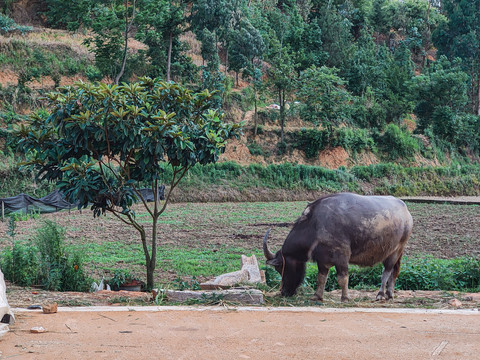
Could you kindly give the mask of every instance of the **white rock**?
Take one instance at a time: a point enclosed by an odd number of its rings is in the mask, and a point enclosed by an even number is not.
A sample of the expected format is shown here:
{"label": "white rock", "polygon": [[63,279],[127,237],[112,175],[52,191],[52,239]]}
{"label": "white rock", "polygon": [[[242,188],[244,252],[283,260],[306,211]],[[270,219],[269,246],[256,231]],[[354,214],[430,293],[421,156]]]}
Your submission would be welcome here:
{"label": "white rock", "polygon": [[46,333],[47,331],[46,329],[40,326],[38,327],[34,327],[30,329],[30,332],[33,333]]}
{"label": "white rock", "polygon": [[458,299],[454,298],[449,301],[449,305],[453,306],[454,307],[458,307],[462,306],[462,304]]}

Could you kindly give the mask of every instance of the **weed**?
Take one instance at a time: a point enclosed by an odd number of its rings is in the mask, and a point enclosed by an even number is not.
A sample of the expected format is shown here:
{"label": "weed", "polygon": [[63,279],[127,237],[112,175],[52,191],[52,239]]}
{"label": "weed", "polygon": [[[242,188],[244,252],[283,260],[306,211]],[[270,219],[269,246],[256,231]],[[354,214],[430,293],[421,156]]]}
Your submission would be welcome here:
{"label": "weed", "polygon": [[83,260],[79,253],[69,254],[64,244],[65,230],[52,221],[45,221],[43,226],[37,229],[37,233],[35,241],[39,254],[39,274],[40,280],[46,289],[50,290],[71,291],[85,291],[89,289],[91,281],[84,273]]}
{"label": "weed", "polygon": [[174,284],[175,284],[177,289],[180,290],[200,290],[200,283],[197,281],[195,276],[194,276],[189,280],[184,280],[180,277],[174,280]]}

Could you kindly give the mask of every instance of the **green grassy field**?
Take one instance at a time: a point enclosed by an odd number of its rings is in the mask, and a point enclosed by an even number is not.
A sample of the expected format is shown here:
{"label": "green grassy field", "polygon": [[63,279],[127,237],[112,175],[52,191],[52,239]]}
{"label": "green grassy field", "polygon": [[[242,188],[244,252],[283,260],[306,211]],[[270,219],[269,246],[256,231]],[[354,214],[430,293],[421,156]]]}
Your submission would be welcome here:
{"label": "green grassy field", "polygon": [[[240,268],[240,254],[255,255],[263,265],[263,257],[261,246],[263,235],[268,228],[272,228],[270,242],[272,249],[278,249],[288,233],[292,224],[306,206],[306,202],[280,202],[268,203],[259,202],[255,203],[185,203],[171,204],[160,220],[158,261],[155,279],[159,286],[166,286],[181,282],[202,281]],[[36,228],[46,219],[53,220],[66,230],[66,241],[71,251],[82,255],[88,275],[95,279],[110,277],[115,269],[127,269],[141,279],[145,274],[143,250],[136,232],[109,215],[94,219],[90,211],[84,210],[36,216],[17,222],[15,239],[31,245],[34,241]],[[479,258],[480,244],[477,230],[480,226],[480,206],[416,204],[410,203],[409,207],[414,218],[414,230],[405,252],[404,268],[414,271],[405,282],[411,285],[418,271],[417,267],[424,268],[435,260],[440,273],[459,258]],[[3,221],[0,225],[0,248],[5,249],[11,244],[12,238],[7,235],[8,223]],[[363,272],[356,278],[367,278],[375,284],[379,281],[380,267],[369,270],[351,270]],[[137,207],[137,218],[151,231],[148,216]],[[311,278],[309,283],[314,284],[315,267],[312,263],[307,273]],[[429,286],[441,288],[442,284],[434,281]],[[273,281],[278,281],[273,272],[269,272]],[[441,264],[435,259],[446,259]],[[479,272],[480,268],[471,270]]]}

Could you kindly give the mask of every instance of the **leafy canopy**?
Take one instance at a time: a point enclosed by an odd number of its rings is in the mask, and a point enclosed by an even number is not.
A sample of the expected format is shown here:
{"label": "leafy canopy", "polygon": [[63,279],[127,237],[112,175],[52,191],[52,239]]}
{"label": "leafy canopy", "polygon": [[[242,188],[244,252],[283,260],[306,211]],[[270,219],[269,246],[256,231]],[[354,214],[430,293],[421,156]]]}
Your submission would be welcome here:
{"label": "leafy canopy", "polygon": [[138,189],[141,184],[157,182],[162,172],[161,162],[169,162],[177,176],[172,185],[172,189],[186,171],[197,163],[204,164],[215,162],[225,149],[227,139],[239,135],[240,125],[224,123],[220,114],[212,108],[212,94],[207,91],[194,93],[175,83],[168,83],[149,78],[142,78],[139,82],[120,86],[113,85],[80,83],[75,87],[64,88],[47,96],[54,111],[46,118],[36,115],[32,116],[30,124],[24,125],[17,131],[20,149],[31,156],[28,164],[38,168],[40,178],[55,181],[69,200],[79,202],[79,208],[87,207],[90,202],[96,216],[107,210],[117,212],[116,208],[120,206],[122,214],[130,214],[130,207],[135,200],[140,197]]}

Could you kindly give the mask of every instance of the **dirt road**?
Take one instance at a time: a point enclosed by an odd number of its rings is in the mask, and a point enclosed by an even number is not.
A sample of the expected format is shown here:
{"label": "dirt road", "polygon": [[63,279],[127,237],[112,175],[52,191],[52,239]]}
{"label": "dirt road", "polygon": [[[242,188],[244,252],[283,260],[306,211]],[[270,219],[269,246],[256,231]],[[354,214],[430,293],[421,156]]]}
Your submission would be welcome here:
{"label": "dirt road", "polygon": [[[383,309],[368,309],[274,308],[172,308],[143,307],[139,308],[92,307],[87,311],[77,308],[59,308],[58,314],[46,315],[39,312],[17,312],[17,323],[11,327],[12,331],[0,340],[0,359],[208,359],[354,359],[358,360],[387,359],[480,359],[480,313],[476,310],[431,311],[427,310]],[[29,333],[33,326],[42,326],[49,331],[41,334]]]}

